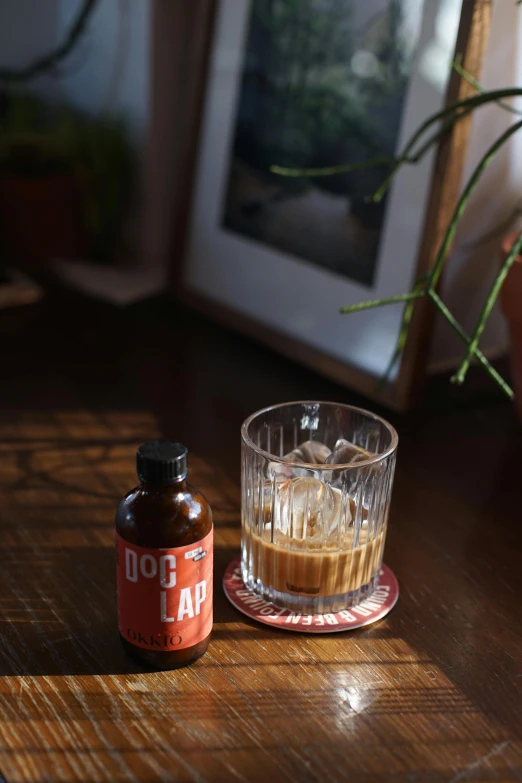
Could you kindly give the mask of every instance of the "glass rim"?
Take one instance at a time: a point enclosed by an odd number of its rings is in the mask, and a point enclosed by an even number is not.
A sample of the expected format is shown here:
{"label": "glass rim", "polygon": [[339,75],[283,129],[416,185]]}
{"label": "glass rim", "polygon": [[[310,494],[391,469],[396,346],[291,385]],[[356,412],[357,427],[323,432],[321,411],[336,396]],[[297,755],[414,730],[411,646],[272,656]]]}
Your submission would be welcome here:
{"label": "glass rim", "polygon": [[[241,433],[242,441],[258,454],[267,458],[271,461],[293,468],[310,468],[323,470],[356,469],[381,462],[394,453],[398,447],[399,437],[397,431],[392,425],[379,415],[360,407],[347,404],[328,401],[312,400],[300,400],[271,405],[253,412],[241,425]],[[342,408],[362,414],[379,423],[388,431],[391,437],[391,444],[384,452],[380,452],[367,459],[345,464],[341,463],[332,464],[296,462],[286,460],[282,457],[274,455],[255,444],[248,434],[248,428],[255,418],[263,414],[283,408],[296,405],[324,405]]]}

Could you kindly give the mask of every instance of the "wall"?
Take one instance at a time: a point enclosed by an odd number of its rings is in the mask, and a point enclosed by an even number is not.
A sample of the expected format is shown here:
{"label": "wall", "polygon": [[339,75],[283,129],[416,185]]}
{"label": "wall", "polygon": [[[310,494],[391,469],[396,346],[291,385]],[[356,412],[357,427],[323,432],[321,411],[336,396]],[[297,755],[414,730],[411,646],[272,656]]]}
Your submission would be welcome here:
{"label": "wall", "polygon": [[[136,141],[141,144],[145,133],[149,106],[149,32],[150,0],[99,0],[94,12],[90,19],[87,33],[69,60],[59,84],[67,99],[80,108],[94,114],[106,112],[123,113],[128,120],[130,129]],[[57,40],[66,33],[79,7],[79,0],[58,0]]]}
{"label": "wall", "polygon": [[[58,0],[47,0],[36,6],[34,0],[3,0],[0,4],[0,65],[10,67],[17,67],[25,65],[32,58],[45,52],[54,39],[56,29],[58,8]],[[42,11],[45,4],[45,12]]]}
{"label": "wall", "polygon": [[[486,241],[480,241],[484,236],[498,228],[522,198],[522,191],[519,184],[522,178],[522,132],[519,132],[489,166],[471,200],[458,232],[443,283],[443,298],[468,332],[472,330],[491,284],[498,261],[498,250],[501,234]],[[489,43],[481,77],[482,84],[489,89],[518,85],[522,79],[522,54],[517,51],[522,35],[522,10],[512,0],[498,0],[494,3]],[[482,108],[474,116],[464,174],[463,183],[467,181],[477,163],[489,146],[515,119],[513,115],[493,104]],[[438,316],[435,330],[430,360],[430,370],[438,370],[455,367],[463,353],[463,345],[443,319]],[[494,356],[504,352],[507,345],[507,334],[503,317],[497,305],[482,338],[481,347],[487,355]]]}
{"label": "wall", "polygon": [[[0,65],[4,67],[20,67],[24,66],[40,55],[44,54],[54,45],[58,21],[58,8],[59,0],[40,0],[39,4],[31,0],[1,0],[0,5]],[[45,80],[40,79],[37,85],[41,88],[46,86]]]}
{"label": "wall", "polygon": [[[148,0],[99,0],[88,26],[86,33],[70,56],[59,65],[54,76],[47,75],[31,83],[31,87],[49,96],[62,97],[92,114],[107,111],[125,114],[138,146],[144,139],[149,108],[149,22],[151,5]],[[0,64],[7,66],[22,66],[50,50],[62,41],[81,4],[81,0],[3,0],[0,4]]]}

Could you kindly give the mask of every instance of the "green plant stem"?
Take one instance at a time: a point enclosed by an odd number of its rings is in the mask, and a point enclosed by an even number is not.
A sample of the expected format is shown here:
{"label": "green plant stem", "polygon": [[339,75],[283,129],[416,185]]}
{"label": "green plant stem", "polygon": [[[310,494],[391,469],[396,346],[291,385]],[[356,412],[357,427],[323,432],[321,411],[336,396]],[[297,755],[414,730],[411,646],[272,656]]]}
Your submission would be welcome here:
{"label": "green plant stem", "polygon": [[401,157],[396,159],[392,167],[383,182],[368,200],[378,204],[381,201],[389,188],[392,180],[398,170],[404,163],[413,164],[418,163],[435,143],[447,133],[456,122],[462,119],[473,111],[475,107],[468,107],[462,111],[458,112],[456,116],[451,117],[443,122],[439,130],[432,134],[420,148],[416,152],[405,151]]}
{"label": "green plant stem", "polygon": [[[471,339],[466,333],[450,311],[434,290],[429,290],[427,294],[440,312],[460,338],[464,342],[469,346]],[[480,350],[476,347],[473,353],[479,362],[489,374],[498,384],[510,400],[514,399],[514,392],[498,372],[494,368]]]}
{"label": "green plant stem", "polygon": [[43,56],[38,58],[25,67],[20,69],[6,68],[0,68],[0,81],[6,82],[17,83],[25,82],[46,71],[54,67],[70,53],[85,30],[87,22],[98,0],[85,0],[70,28],[63,42],[53,51]]}
{"label": "green plant stem", "polygon": [[330,176],[385,164],[394,164],[395,158],[380,156],[355,163],[319,168],[312,168],[298,169],[273,165],[269,168],[271,172],[286,177],[317,177]]}
{"label": "green plant stem", "polygon": [[[416,285],[422,285],[422,288],[416,288],[409,293],[380,300],[374,300],[345,307],[341,309],[341,313],[348,313],[373,308],[381,305],[394,303],[407,302],[403,314],[396,348],[388,366],[379,384],[380,389],[387,381],[390,373],[398,357],[404,348],[408,329],[410,324],[415,300],[427,296],[447,321],[459,337],[469,348],[473,339],[464,330],[439,296],[436,291],[425,287],[425,280]],[[497,383],[509,399],[514,399],[514,393],[512,389],[490,363],[476,344],[472,349],[473,354],[488,373]]]}
{"label": "green plant stem", "polygon": [[[500,90],[488,91],[456,102],[446,107],[427,118],[413,135],[406,145],[402,153],[398,157],[381,156],[351,164],[342,164],[334,166],[315,168],[302,168],[284,167],[273,164],[270,168],[271,172],[287,177],[309,177],[332,176],[332,175],[384,164],[391,164],[392,167],[385,180],[373,197],[377,201],[382,199],[395,173],[403,164],[413,162],[410,154],[417,143],[432,124],[447,117],[444,132],[450,129],[452,125],[476,107],[506,97],[522,96],[522,88],[506,88]],[[441,133],[437,132],[431,138],[430,145],[439,139]]]}
{"label": "green plant stem", "polygon": [[[522,88],[511,88],[500,90],[490,91],[457,101],[428,117],[415,132],[406,145],[382,184],[373,195],[372,200],[376,202],[381,201],[388,189],[391,181],[399,168],[410,160],[410,153],[425,133],[434,123],[447,117],[448,119],[445,124],[445,131],[449,130],[456,122],[476,107],[489,102],[495,102],[504,97],[522,95]],[[439,138],[438,134],[434,134],[431,144]]]}
{"label": "green plant stem", "polygon": [[[458,54],[453,63],[453,69],[469,84],[480,93],[484,94],[487,92],[483,86],[467,71],[461,65],[462,56]],[[509,104],[501,100],[497,100],[496,102],[498,106],[509,112],[518,116],[522,116],[522,112],[516,109]]]}
{"label": "green plant stem", "polygon": [[457,204],[443,240],[440,247],[432,270],[429,277],[429,288],[434,289],[438,283],[442,271],[443,265],[457,229],[458,224],[473,191],[484,170],[489,164],[496,153],[510,137],[522,127],[522,119],[508,128],[490,147],[480,161],[473,172]]}
{"label": "green plant stem", "polygon": [[[515,133],[522,128],[522,120],[510,127],[491,145],[474,170],[459,199],[439,249],[432,269],[428,276],[410,292],[395,296],[359,303],[341,308],[340,312],[346,314],[395,303],[405,303],[396,347],[383,379],[384,384],[404,347],[416,300],[424,296],[430,299],[468,348],[462,363],[453,380],[460,383],[464,378],[473,355],[511,400],[514,396],[513,391],[478,348],[478,342],[506,274],[522,246],[522,233],[517,241],[512,253],[495,279],[472,337],[469,337],[438,295],[436,289],[461,217],[482,174],[500,148]],[[482,91],[477,95],[457,101],[428,117],[411,137],[398,158],[377,158],[352,164],[313,169],[296,169],[272,166],[271,170],[283,176],[327,176],[386,163],[391,164],[390,169],[384,181],[373,196],[373,200],[378,202],[382,199],[398,169],[404,164],[417,162],[453,125],[480,105],[522,95],[522,88],[508,88],[500,90]],[[415,152],[415,148],[432,125],[442,119],[440,128],[427,139]],[[474,86],[479,89],[478,82]]]}
{"label": "green plant stem", "polygon": [[416,134],[408,143],[400,157],[396,159],[395,163],[379,187],[372,195],[369,200],[378,203],[383,199],[389,188],[392,180],[399,169],[406,163],[416,164],[437,141],[441,138],[460,120],[472,112],[475,107],[469,107],[461,111],[456,112],[442,123],[438,131],[432,134],[416,152],[412,151],[415,146],[420,139],[420,135]]}
{"label": "green plant stem", "polygon": [[[506,394],[512,399],[513,393],[511,389],[478,349],[478,341],[486,320],[489,315],[490,308],[487,312],[475,344],[470,347],[472,340],[464,331],[436,293],[435,289],[438,283],[442,269],[462,214],[479,179],[485,169],[500,147],[515,133],[522,127],[522,120],[508,128],[494,143],[485,154],[475,169],[466,186],[458,202],[442,242],[432,270],[429,274],[425,290],[414,289],[410,294],[409,298],[404,300],[408,302],[426,293],[467,345],[470,358],[474,355],[501,387]],[[398,346],[404,347],[405,340],[404,331],[404,319],[407,318],[406,330],[413,314],[408,311],[413,309],[413,302],[412,307],[405,311],[398,340]],[[499,281],[497,290],[491,303],[492,307],[503,280]],[[392,360],[396,362],[397,348]],[[384,299],[382,303],[394,303]],[[371,306],[377,306],[373,300]],[[394,298],[396,302],[402,300]],[[391,372],[389,367],[386,372]]]}
{"label": "green plant stem", "polygon": [[[395,365],[404,349],[406,342],[409,328],[413,314],[416,299],[411,299],[404,305],[398,337],[395,349],[385,370],[376,387],[376,391],[380,391],[386,384],[389,380],[392,371]],[[425,296],[424,290],[421,295]]]}
{"label": "green plant stem", "polygon": [[425,290],[413,290],[413,291],[403,294],[376,300],[371,300],[364,302],[346,306],[340,309],[340,313],[344,314],[362,311],[368,309],[374,308],[379,306],[404,302],[420,298],[425,295]]}
{"label": "green plant stem", "polygon": [[522,231],[518,237],[511,250],[497,274],[489,292],[468,346],[468,349],[457,371],[451,380],[458,384],[462,384],[469,368],[471,359],[475,352],[489,316],[504,282],[511,267],[519,255],[522,248]]}
{"label": "green plant stem", "polygon": [[427,139],[425,143],[416,151],[407,158],[405,162],[414,164],[418,162],[435,143],[448,132],[454,124],[473,112],[474,107],[471,107],[459,112],[456,117],[451,117],[442,123],[440,129]]}

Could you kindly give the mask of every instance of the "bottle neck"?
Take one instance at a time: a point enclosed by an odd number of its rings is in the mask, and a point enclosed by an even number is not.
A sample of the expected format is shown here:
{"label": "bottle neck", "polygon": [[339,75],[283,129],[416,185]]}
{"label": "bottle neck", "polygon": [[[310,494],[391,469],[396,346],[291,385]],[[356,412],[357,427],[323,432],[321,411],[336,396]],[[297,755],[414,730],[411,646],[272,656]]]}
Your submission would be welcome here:
{"label": "bottle neck", "polygon": [[144,481],[140,481],[140,488],[145,491],[150,492],[163,492],[167,493],[172,492],[177,492],[185,490],[187,485],[186,477],[182,477],[169,482],[156,483]]}

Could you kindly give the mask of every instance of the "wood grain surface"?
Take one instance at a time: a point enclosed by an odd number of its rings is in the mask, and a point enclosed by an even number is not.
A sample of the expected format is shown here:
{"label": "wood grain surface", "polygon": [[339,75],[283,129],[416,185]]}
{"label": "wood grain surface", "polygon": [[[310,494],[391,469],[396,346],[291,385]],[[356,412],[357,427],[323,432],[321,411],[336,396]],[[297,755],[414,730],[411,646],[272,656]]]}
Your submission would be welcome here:
{"label": "wood grain surface", "polygon": [[[30,311],[0,314],[0,338],[4,347],[0,411],[0,770],[7,783],[71,781],[213,781],[351,781],[369,783],[380,781],[522,781],[521,484],[522,435],[509,406],[491,389],[472,379],[471,394],[434,382],[419,411],[392,419],[402,439],[385,558],[399,578],[402,596],[390,616],[373,626],[337,635],[307,636],[272,629],[247,621],[227,602],[220,588],[222,574],[239,545],[239,424],[248,413],[265,404],[299,397],[360,402],[353,394],[166,301],[121,312],[58,292]],[[205,493],[214,510],[216,533],[215,627],[209,652],[191,668],[168,673],[143,671],[124,656],[116,627],[113,519],[117,499],[134,484],[134,447],[157,433],[180,438],[191,448],[191,481]]]}

